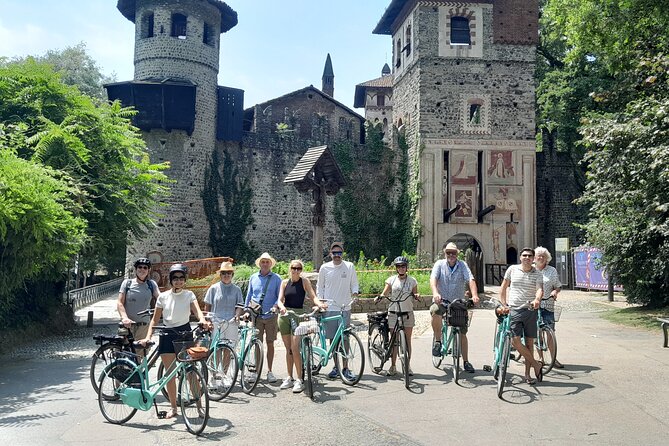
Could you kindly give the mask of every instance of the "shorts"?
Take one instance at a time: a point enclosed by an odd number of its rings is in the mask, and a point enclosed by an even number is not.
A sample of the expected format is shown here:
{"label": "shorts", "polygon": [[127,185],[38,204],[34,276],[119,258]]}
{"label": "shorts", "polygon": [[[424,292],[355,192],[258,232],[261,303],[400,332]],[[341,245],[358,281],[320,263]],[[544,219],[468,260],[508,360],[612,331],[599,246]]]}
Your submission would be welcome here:
{"label": "shorts", "polygon": [[[129,330],[136,342],[140,340],[145,339],[148,332],[148,328],[149,328],[147,324],[137,325],[139,324],[132,324]],[[148,350],[143,348],[136,348],[136,354],[141,357],[147,355]]]}
{"label": "shorts", "polygon": [[[405,328],[411,328],[415,326],[415,321],[414,312],[410,311],[407,315],[403,316],[403,324]],[[397,314],[390,311],[388,313],[388,326],[391,331],[395,325],[397,318]]]}
{"label": "shorts", "polygon": [[[447,307],[441,304],[439,304],[433,303],[430,307],[430,314],[433,315],[438,315],[443,317],[443,316],[447,314]],[[468,327],[459,327],[459,333],[465,335],[468,331]]]}
{"label": "shorts", "polygon": [[234,341],[233,344],[239,339],[239,330],[237,325],[234,321],[228,324],[225,330],[221,331],[219,339],[222,340]]}
{"label": "shorts", "polygon": [[519,309],[510,309],[510,329],[513,337],[525,336],[525,338],[536,338],[537,334],[537,311],[524,308]]}
{"label": "shorts", "polygon": [[265,336],[265,342],[268,343],[274,342],[277,338],[278,326],[277,318],[278,320],[277,314],[265,319],[257,317],[255,321],[255,326],[258,330],[258,339],[263,340],[263,333]]}
{"label": "shorts", "polygon": [[[159,339],[158,353],[161,354],[176,353],[173,344],[174,341],[184,341],[193,340],[190,324],[185,324],[183,325],[162,330]],[[183,332],[189,332],[184,335]]]}
{"label": "shorts", "polygon": [[287,310],[296,313],[294,314],[288,313],[284,315],[279,315],[278,320],[278,327],[280,332],[282,336],[289,335],[294,335],[295,329],[300,322],[298,315],[304,314],[304,309],[290,308],[286,307]]}
{"label": "shorts", "polygon": [[555,331],[555,316],[553,311],[549,311],[545,309],[540,309],[541,315],[544,323],[548,326]]}
{"label": "shorts", "polygon": [[[324,317],[326,318],[341,315],[343,316],[344,329],[350,325],[351,315],[351,311],[326,311]],[[325,322],[325,326],[326,338],[332,340],[334,337],[338,328],[338,320],[333,320]]]}

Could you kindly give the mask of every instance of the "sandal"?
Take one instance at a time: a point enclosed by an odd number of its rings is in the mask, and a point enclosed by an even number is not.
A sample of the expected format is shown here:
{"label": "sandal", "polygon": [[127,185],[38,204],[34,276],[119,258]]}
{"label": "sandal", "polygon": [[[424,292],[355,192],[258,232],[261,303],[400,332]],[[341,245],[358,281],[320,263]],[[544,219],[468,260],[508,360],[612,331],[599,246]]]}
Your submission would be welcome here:
{"label": "sandal", "polygon": [[554,364],[554,368],[560,369],[564,369],[564,365],[558,361],[556,360]]}
{"label": "sandal", "polygon": [[537,382],[538,381],[528,376],[526,376],[525,379],[525,383],[529,385],[535,385]]}
{"label": "sandal", "polygon": [[177,408],[171,408],[171,410],[166,413],[165,419],[170,419],[178,417]]}
{"label": "sandal", "polygon": [[543,380],[543,370],[540,366],[538,374],[535,370],[536,380],[538,382],[542,382]]}

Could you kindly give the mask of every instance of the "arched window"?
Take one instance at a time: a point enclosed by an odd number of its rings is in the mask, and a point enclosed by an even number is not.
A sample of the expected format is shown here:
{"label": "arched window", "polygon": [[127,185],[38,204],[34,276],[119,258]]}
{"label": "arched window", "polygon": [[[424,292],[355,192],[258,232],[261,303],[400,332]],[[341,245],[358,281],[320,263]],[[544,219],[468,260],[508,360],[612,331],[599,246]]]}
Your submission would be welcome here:
{"label": "arched window", "polygon": [[171,37],[175,37],[185,39],[187,35],[187,16],[183,15],[184,14],[175,13],[172,16]]}
{"label": "arched window", "polygon": [[395,65],[398,69],[401,65],[401,51],[402,53],[401,39],[398,38],[396,45],[396,63]]}
{"label": "arched window", "polygon": [[451,18],[451,45],[471,45],[471,39],[469,23],[469,19],[464,17],[456,16]]}
{"label": "arched window", "polygon": [[412,41],[412,32],[411,25],[408,25],[406,31],[406,35],[405,39],[406,43],[405,45],[406,55],[407,57],[411,54],[412,48],[411,49]]}

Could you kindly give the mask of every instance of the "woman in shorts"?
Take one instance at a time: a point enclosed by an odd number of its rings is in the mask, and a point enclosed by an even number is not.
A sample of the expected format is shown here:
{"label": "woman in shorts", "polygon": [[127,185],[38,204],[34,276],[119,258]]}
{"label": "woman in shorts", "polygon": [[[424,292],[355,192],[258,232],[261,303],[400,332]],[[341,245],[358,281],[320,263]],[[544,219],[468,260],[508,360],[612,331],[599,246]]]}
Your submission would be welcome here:
{"label": "woman in shorts", "polygon": [[[555,331],[555,318],[554,314],[555,304],[562,286],[556,269],[548,264],[552,259],[550,252],[544,247],[538,246],[535,250],[535,268],[542,273],[543,279],[543,296],[540,305],[540,310],[543,321]],[[552,342],[548,346],[552,356],[555,354],[555,347]],[[555,368],[561,369],[565,367],[556,359],[554,365]]]}

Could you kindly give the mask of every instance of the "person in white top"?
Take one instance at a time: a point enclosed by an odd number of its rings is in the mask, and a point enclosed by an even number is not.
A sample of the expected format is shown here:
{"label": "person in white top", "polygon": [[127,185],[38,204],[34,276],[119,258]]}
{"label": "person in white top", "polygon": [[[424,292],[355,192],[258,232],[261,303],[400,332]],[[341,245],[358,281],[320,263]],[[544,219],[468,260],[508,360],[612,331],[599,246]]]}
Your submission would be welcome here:
{"label": "person in white top", "polygon": [[[388,309],[388,327],[392,330],[396,323],[398,316],[397,312],[405,312],[409,314],[403,316],[404,331],[406,335],[409,358],[411,357],[411,338],[415,320],[413,308],[413,300],[419,298],[418,291],[418,285],[416,279],[408,275],[408,259],[403,256],[399,256],[393,261],[397,274],[386,279],[384,288],[380,296],[375,299],[377,303],[382,296],[389,297],[390,303]],[[391,376],[396,374],[397,346],[392,350],[391,365],[387,373]],[[413,372],[407,363],[408,373],[412,377]]]}
{"label": "person in white top", "polygon": [[[319,271],[317,286],[317,297],[329,307],[324,317],[334,316],[341,314],[344,319],[345,326],[350,325],[352,296],[359,294],[359,286],[356,272],[353,263],[343,260],[343,242],[334,242],[330,248],[331,261],[322,265]],[[335,320],[326,324],[326,335],[328,339],[332,340],[339,325]],[[336,367],[327,376],[331,379],[335,379],[340,375]],[[344,361],[342,373],[350,373],[347,368],[347,362]]]}
{"label": "person in white top", "polygon": [[[150,322],[146,338],[140,341],[144,346],[151,340],[153,329],[159,322],[162,316],[164,324],[168,329],[160,337],[158,351],[161,355],[161,360],[165,367],[165,374],[170,374],[176,358],[176,353],[172,342],[176,341],[193,339],[191,334],[184,336],[183,333],[191,331],[190,322],[191,311],[197,316],[200,324],[206,327],[208,325],[200,308],[193,292],[184,288],[187,276],[187,268],[181,264],[175,264],[170,268],[169,277],[171,289],[160,294],[157,300],[153,317]],[[166,418],[173,418],[177,416],[176,382],[172,378],[166,386],[172,410],[167,414]]]}

